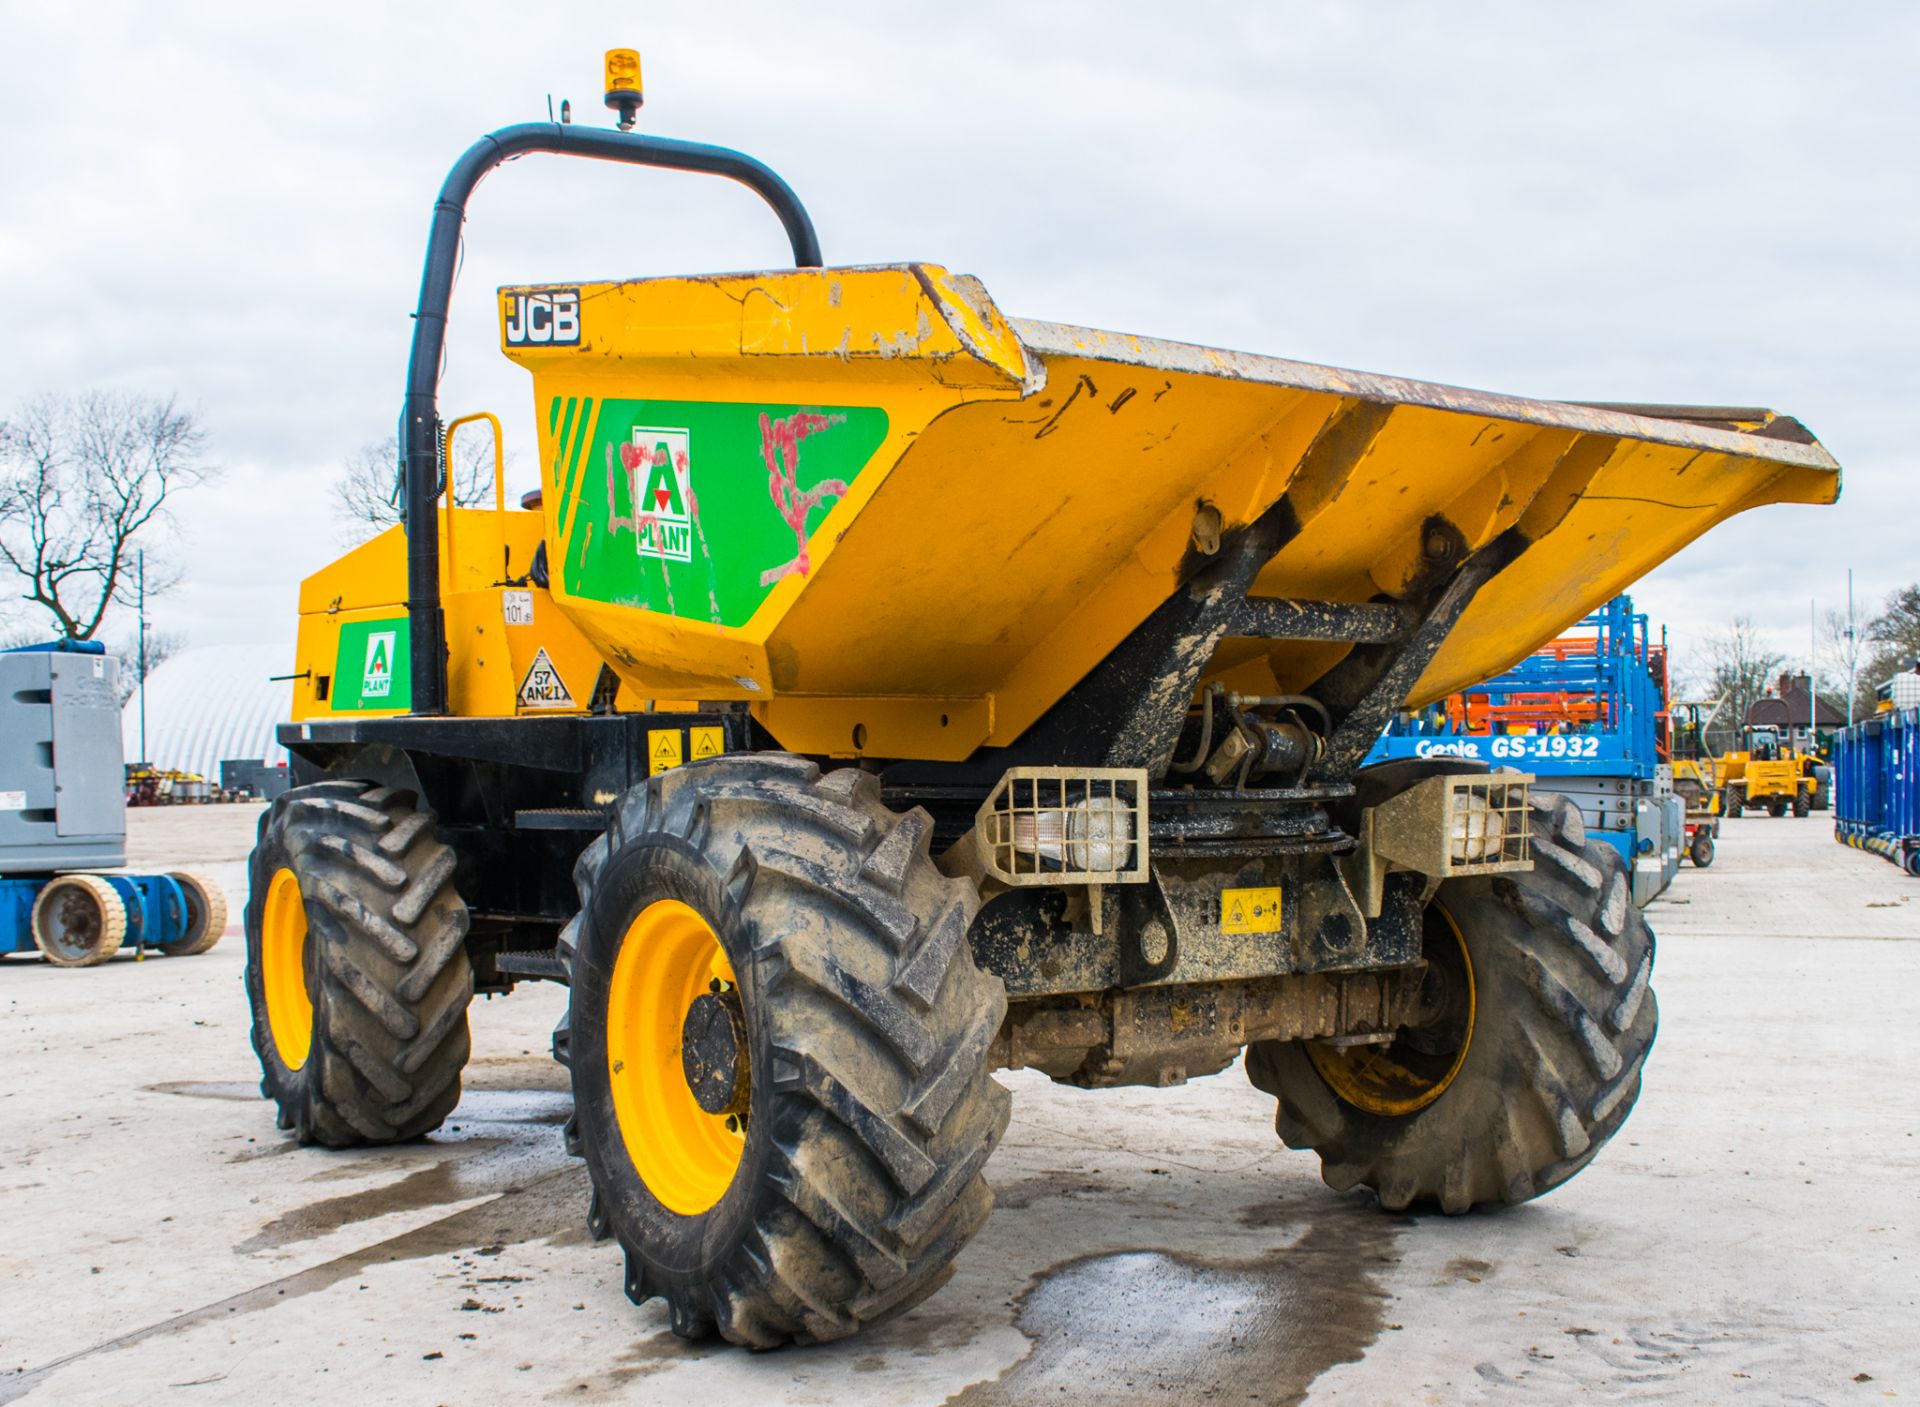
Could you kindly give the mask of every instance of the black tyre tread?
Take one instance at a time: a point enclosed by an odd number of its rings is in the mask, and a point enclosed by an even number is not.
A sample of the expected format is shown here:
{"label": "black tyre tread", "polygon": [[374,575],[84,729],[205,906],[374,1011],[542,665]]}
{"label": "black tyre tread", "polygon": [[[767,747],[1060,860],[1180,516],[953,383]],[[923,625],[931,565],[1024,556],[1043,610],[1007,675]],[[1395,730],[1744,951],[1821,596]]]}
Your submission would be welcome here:
{"label": "black tyre tread", "polygon": [[[1319,1151],[1324,1180],[1337,1189],[1368,1185],[1388,1211],[1426,1203],[1456,1214],[1481,1205],[1518,1203],[1543,1194],[1576,1175],[1623,1124],[1639,1092],[1641,1071],[1657,1030],[1657,1003],[1649,985],[1654,953],[1653,934],[1629,900],[1630,880],[1618,851],[1603,843],[1587,844],[1584,822],[1575,804],[1552,793],[1534,793],[1534,872],[1449,882],[1477,895],[1481,917],[1495,916],[1506,931],[1474,956],[1483,1012],[1467,1061],[1454,1085],[1423,1111],[1400,1118],[1376,1118],[1346,1104],[1320,1079],[1300,1043],[1262,1043],[1248,1048],[1247,1069],[1254,1084],[1277,1097],[1276,1130],[1288,1147]],[[1499,1030],[1489,1029],[1487,998],[1500,999]]]}
{"label": "black tyre tread", "polygon": [[[452,885],[453,853],[434,833],[433,817],[407,791],[355,781],[327,781],[289,791],[264,813],[250,865],[250,893],[244,916],[250,954],[245,979],[253,1007],[252,1040],[263,1069],[262,1094],[278,1103],[281,1123],[303,1143],[340,1147],[405,1142],[437,1129],[460,1101],[462,1071],[471,1050],[466,1014],[473,995],[473,975],[464,950],[469,914]],[[319,948],[308,977],[315,1001],[313,1039],[307,1063],[297,1072],[281,1064],[269,1029],[258,966],[262,903],[272,873],[291,858],[307,907],[310,949]]]}
{"label": "black tyre tread", "polygon": [[[823,775],[813,763],[779,754],[727,756],[676,768],[629,792],[574,868],[584,913],[608,859],[635,838],[665,833],[696,846],[720,876],[752,934],[761,1002],[774,1024],[772,1088],[786,1097],[776,1109],[769,1208],[701,1294],[650,1280],[641,1249],[620,1232],[630,1299],[666,1298],[674,1332],[692,1338],[713,1332],[753,1348],[836,1339],[905,1310],[945,1283],[954,1257],[984,1223],[993,1203],[981,1170],[1008,1123],[1010,1096],[987,1073],[987,1050],[1005,1015],[1004,986],[976,968],[962,939],[980,902],[973,884],[941,875],[930,858],[931,819],[920,809],[897,815],[883,806],[876,778],[851,768]],[[578,919],[561,934],[561,954],[570,965],[583,935]],[[555,1032],[555,1054],[566,1063],[571,1045],[570,1013]],[[571,1126],[569,1151],[581,1151],[580,1129]],[[612,1200],[596,1186],[596,1205]]]}

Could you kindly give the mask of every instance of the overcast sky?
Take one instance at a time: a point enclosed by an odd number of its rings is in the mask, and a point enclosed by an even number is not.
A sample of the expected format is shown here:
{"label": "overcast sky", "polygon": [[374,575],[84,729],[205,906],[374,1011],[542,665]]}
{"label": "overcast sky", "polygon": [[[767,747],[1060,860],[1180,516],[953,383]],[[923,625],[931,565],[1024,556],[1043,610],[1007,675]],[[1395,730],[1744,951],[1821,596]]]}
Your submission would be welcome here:
{"label": "overcast sky", "polygon": [[[196,644],[291,642],[297,581],[340,551],[329,484],[353,449],[390,433],[397,416],[426,226],[439,179],[470,139],[571,97],[577,119],[600,124],[600,51],[618,43],[643,50],[647,130],[741,147],[780,169],[810,206],[830,264],[924,259],[978,275],[1005,311],[1541,397],[1768,405],[1803,418],[1846,469],[1837,508],[1763,508],[1718,529],[1634,589],[1683,652],[1735,613],[1750,613],[1785,651],[1805,657],[1809,603],[1842,605],[1850,566],[1864,602],[1920,575],[1920,5],[1882,4],[1087,4],[500,4],[324,6],[0,3],[0,403],[105,385],[180,396],[201,412],[225,479],[179,505],[186,584],[153,614]],[[473,203],[441,404],[448,414],[492,407],[509,421],[520,489],[534,483],[530,385],[495,345],[490,292],[497,284],[777,266],[787,255],[776,221],[727,182],[534,157],[491,177]]]}

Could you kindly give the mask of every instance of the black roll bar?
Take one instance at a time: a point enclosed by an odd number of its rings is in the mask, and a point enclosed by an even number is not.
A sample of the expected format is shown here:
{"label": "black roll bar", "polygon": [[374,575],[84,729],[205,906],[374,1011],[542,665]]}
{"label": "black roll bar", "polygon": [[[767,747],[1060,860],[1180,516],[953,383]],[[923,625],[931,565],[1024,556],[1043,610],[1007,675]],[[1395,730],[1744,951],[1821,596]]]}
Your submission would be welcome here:
{"label": "black roll bar", "polygon": [[481,178],[511,157],[542,152],[716,175],[747,185],[772,208],[786,230],[797,267],[820,267],[822,260],[817,237],[807,212],[786,182],[762,162],[728,148],[658,137],[553,123],[528,123],[506,127],[478,140],[449,170],[434,209],[413,333],[399,437],[403,448],[412,714],[444,715],[447,705],[445,630],[440,595],[437,508],[439,493],[439,425],[437,390],[453,281],[467,202]]}

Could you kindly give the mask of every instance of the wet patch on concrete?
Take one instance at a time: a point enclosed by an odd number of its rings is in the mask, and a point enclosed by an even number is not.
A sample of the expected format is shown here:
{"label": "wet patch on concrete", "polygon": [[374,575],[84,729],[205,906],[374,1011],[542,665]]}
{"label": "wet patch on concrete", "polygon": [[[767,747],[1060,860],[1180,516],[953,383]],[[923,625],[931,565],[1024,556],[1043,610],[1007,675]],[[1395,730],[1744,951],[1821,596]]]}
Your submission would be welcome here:
{"label": "wet patch on concrete", "polygon": [[[475,1139],[460,1145],[453,1157],[416,1170],[395,1181],[359,1192],[318,1200],[278,1216],[235,1250],[249,1254],[322,1237],[348,1226],[398,1212],[412,1211],[519,1190],[512,1183],[523,1169],[490,1165],[483,1155],[500,1146],[501,1139]],[[372,1165],[357,1163],[344,1171],[364,1176]]]}
{"label": "wet patch on concrete", "polygon": [[264,1102],[258,1083],[171,1081],[141,1087],[147,1092],[178,1095],[196,1098],[255,1103]]}
{"label": "wet patch on concrete", "polygon": [[745,1352],[717,1339],[699,1343],[689,1343],[664,1330],[637,1341],[616,1355],[610,1366],[581,1377],[567,1386],[550,1391],[543,1400],[571,1402],[626,1401],[626,1390],[632,1383],[671,1368],[698,1362],[720,1353],[740,1354]]}
{"label": "wet patch on concrete", "polygon": [[1113,1193],[1112,1185],[1097,1174],[1068,1174],[1023,1178],[1006,1184],[994,1183],[994,1201],[996,1209],[1003,1211],[1023,1210],[1038,1204],[1052,1203],[1064,1198],[1089,1197],[1110,1197]]}
{"label": "wet patch on concrete", "polygon": [[[524,1062],[512,1062],[517,1082],[509,1085],[498,1071],[493,1078],[466,1078],[461,1102],[450,1117],[444,1132],[457,1133],[463,1123],[562,1124],[572,1111],[571,1093],[563,1081],[549,1089],[549,1082],[533,1083],[517,1078],[530,1072],[520,1068]],[[256,1083],[173,1081],[143,1086],[144,1091],[195,1098],[268,1105]]]}
{"label": "wet patch on concrete", "polygon": [[1206,1258],[1147,1249],[1082,1257],[1045,1272],[1021,1300],[1016,1325],[1034,1341],[1031,1352],[994,1381],[974,1385],[950,1400],[950,1407],[992,1407],[1087,1400],[1111,1404],[1219,1401],[1298,1404],[1319,1375],[1338,1364],[1358,1361],[1385,1329],[1387,1296],[1377,1276],[1395,1261],[1396,1221],[1365,1208],[1351,1208],[1326,1211],[1295,1243],[1245,1259]]}
{"label": "wet patch on concrete", "polygon": [[[276,1250],[397,1212],[425,1211],[453,1202],[487,1199],[379,1242],[208,1305],[139,1328],[0,1381],[0,1407],[18,1399],[77,1359],[125,1348],[154,1337],[178,1334],[327,1289],[378,1264],[440,1257],[455,1259],[462,1292],[470,1299],[482,1291],[511,1304],[517,1294],[508,1277],[479,1271],[473,1261],[519,1243],[586,1244],[587,1178],[584,1165],[564,1157],[557,1127],[571,1112],[571,1097],[563,1092],[517,1087],[509,1089],[470,1089],[441,1132],[408,1147],[356,1153],[301,1147],[285,1133],[235,1155],[235,1161],[300,1154],[307,1183],[363,1178],[392,1170],[396,1157],[434,1160],[380,1186],[317,1200],[279,1216],[234,1249],[243,1254]],[[177,1081],[145,1086],[151,1092],[194,1098],[263,1103],[256,1084]]]}
{"label": "wet patch on concrete", "polygon": [[1442,1285],[1450,1281],[1462,1281],[1475,1284],[1480,1283],[1494,1274],[1497,1268],[1493,1263],[1477,1258],[1461,1256],[1451,1259],[1444,1267],[1440,1279],[1435,1282]]}
{"label": "wet patch on concrete", "polygon": [[290,1138],[277,1139],[263,1144],[249,1141],[249,1146],[230,1155],[227,1160],[230,1163],[245,1163],[271,1157],[282,1156],[299,1151],[299,1145]]}
{"label": "wet patch on concrete", "polygon": [[571,1092],[519,1087],[494,1089],[469,1085],[445,1127],[446,1132],[457,1132],[467,1125],[495,1123],[561,1125],[571,1115],[573,1106]]}
{"label": "wet patch on concrete", "polygon": [[554,1245],[587,1244],[584,1221],[588,1187],[584,1164],[573,1164],[538,1175],[490,1200],[318,1265],[167,1319],[139,1327],[98,1344],[0,1380],[0,1407],[22,1398],[77,1359],[125,1348],[149,1339],[188,1332],[208,1324],[283,1305],[292,1300],[328,1289],[379,1264],[464,1253],[493,1254],[508,1245],[541,1240]]}

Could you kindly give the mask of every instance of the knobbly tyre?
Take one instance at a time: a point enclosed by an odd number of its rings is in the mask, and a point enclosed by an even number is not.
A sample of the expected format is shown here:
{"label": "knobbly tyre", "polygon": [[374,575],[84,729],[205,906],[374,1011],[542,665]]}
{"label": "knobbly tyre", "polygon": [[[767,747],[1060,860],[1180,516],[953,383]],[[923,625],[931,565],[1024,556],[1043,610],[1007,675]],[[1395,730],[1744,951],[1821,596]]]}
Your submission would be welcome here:
{"label": "knobbly tyre", "polygon": [[[1624,1122],[1655,1032],[1651,938],[1616,850],[1589,842],[1577,810],[1514,772],[1443,758],[1361,768],[1386,719],[1507,668],[1720,519],[1761,502],[1831,503],[1839,470],[1797,421],[1759,409],[1551,404],[1004,316],[977,281],[928,264],[829,268],[794,193],[764,165],[728,150],[630,133],[639,61],[616,50],[607,83],[621,131],[535,123],[496,131],[455,164],[434,212],[401,427],[408,523],[319,571],[303,587],[290,746],[300,783],[266,814],[251,864],[247,979],[266,1094],[301,1141],[332,1146],[400,1142],[435,1130],[458,1102],[471,996],[542,978],[571,989],[554,1044],[576,1097],[565,1140],[591,1174],[590,1231],[619,1242],[631,1299],[664,1298],[676,1333],[763,1347],[846,1336],[932,1293],[992,1206],[983,1172],[1009,1114],[993,1069],[1029,1067],[1079,1087],[1178,1083],[1245,1058],[1288,1146],[1316,1151],[1331,1186],[1372,1188],[1386,1209],[1517,1204],[1573,1177]],[[498,297],[503,350],[531,373],[543,480],[521,510],[439,507],[447,442],[435,390],[465,199],[485,171],[534,151],[717,174],[749,186],[782,221],[796,267],[763,273],[505,288]]]}

